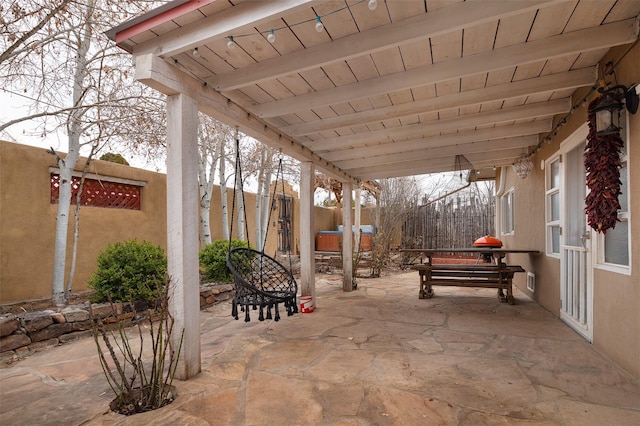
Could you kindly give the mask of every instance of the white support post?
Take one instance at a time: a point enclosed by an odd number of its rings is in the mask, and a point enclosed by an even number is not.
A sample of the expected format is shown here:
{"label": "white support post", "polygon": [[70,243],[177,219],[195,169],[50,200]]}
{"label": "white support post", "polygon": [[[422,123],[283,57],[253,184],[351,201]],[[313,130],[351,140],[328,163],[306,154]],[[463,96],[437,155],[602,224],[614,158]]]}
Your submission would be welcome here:
{"label": "white support post", "polygon": [[343,260],[343,291],[350,292],[353,290],[353,281],[352,277],[353,263],[353,251],[352,228],[351,206],[352,204],[352,186],[351,182],[342,182],[343,193],[342,204],[343,226],[342,244]]}
{"label": "white support post", "polygon": [[198,213],[198,165],[197,142],[198,116],[197,104],[193,99],[181,94],[167,96],[167,231],[168,273],[171,279],[172,291],[170,291],[169,308],[174,320],[173,340],[174,348],[178,349],[184,331],[182,347],[175,377],[181,380],[186,380],[201,372],[198,244],[199,236]]}
{"label": "white support post", "polygon": [[[355,200],[354,223],[355,232],[354,245],[354,255],[356,258],[356,262],[360,250],[361,242],[361,238],[362,234],[360,229],[361,227],[361,195],[362,191],[360,185],[355,191]],[[355,266],[357,268],[357,261]]]}
{"label": "white support post", "polygon": [[314,223],[314,194],[315,172],[314,164],[311,162],[302,162],[300,166],[300,236],[301,296],[311,296],[315,307],[317,307],[317,302],[315,292],[315,246]]}

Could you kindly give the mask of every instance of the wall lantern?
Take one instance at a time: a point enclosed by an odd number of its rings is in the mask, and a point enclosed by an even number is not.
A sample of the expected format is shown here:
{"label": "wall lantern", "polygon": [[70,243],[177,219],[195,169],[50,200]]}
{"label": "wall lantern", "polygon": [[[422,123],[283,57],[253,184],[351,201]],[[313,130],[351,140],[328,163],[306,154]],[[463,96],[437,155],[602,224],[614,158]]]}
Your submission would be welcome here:
{"label": "wall lantern", "polygon": [[639,96],[636,92],[635,86],[630,89],[623,85],[617,85],[609,89],[600,88],[598,92],[602,93],[602,98],[594,110],[596,117],[596,128],[597,136],[603,136],[612,134],[620,131],[619,121],[620,117],[620,112],[626,104],[627,111],[633,114],[637,113],[639,101]]}

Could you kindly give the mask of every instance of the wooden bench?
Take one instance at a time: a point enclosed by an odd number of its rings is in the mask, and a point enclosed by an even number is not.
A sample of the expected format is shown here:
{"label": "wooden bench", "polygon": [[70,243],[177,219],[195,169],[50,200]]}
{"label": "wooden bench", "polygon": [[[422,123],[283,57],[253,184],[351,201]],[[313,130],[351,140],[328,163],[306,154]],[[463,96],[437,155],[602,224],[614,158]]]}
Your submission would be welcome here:
{"label": "wooden bench", "polygon": [[419,299],[432,298],[434,294],[432,286],[436,285],[441,286],[475,287],[486,288],[497,288],[499,301],[514,304],[514,299],[512,291],[512,280],[515,273],[525,271],[520,265],[508,265],[501,263],[499,264],[477,264],[473,265],[465,264],[420,264],[412,265],[411,269],[419,272],[420,282]]}

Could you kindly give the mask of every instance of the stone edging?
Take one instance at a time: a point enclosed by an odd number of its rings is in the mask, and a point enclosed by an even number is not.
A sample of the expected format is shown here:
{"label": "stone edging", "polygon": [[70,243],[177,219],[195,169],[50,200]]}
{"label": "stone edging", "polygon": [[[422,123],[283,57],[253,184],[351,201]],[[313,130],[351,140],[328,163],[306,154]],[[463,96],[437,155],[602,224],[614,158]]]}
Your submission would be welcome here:
{"label": "stone edging", "polygon": [[[70,306],[54,310],[48,310],[22,313],[17,315],[9,314],[0,316],[0,363],[11,363],[23,358],[37,351],[46,349],[93,334],[89,317],[89,302],[83,304]],[[144,307],[134,310],[120,303],[114,305],[118,316],[114,317],[111,304],[91,304],[92,313],[106,322],[115,322],[123,320],[138,321],[145,318],[148,311]],[[233,286],[229,284],[220,285],[213,283],[207,283],[200,286],[200,310],[233,297]]]}

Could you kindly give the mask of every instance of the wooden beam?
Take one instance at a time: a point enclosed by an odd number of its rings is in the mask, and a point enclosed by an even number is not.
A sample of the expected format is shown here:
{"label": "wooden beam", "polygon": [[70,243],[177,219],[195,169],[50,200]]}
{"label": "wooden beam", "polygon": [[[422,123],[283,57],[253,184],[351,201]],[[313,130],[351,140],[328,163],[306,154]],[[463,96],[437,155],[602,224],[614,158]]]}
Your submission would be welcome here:
{"label": "wooden beam", "polygon": [[328,151],[320,154],[329,161],[335,161],[343,159],[361,158],[369,156],[390,155],[400,152],[441,147],[442,146],[467,144],[469,143],[518,137],[528,135],[536,135],[543,133],[550,132],[552,128],[552,119],[546,119],[533,122],[506,126],[501,126],[477,130],[420,138],[404,141],[375,144],[359,147]]}
{"label": "wooden beam", "polygon": [[460,116],[447,119],[436,120],[405,126],[401,126],[369,132],[360,133],[315,141],[311,144],[314,150],[318,152],[347,147],[354,147],[377,142],[390,142],[394,140],[417,137],[423,135],[431,135],[445,131],[470,128],[485,125],[511,122],[511,121],[551,116],[571,111],[571,98],[565,98],[558,100],[518,106],[510,108]]}
{"label": "wooden beam", "polygon": [[434,10],[428,13],[380,26],[361,32],[334,40],[330,43],[314,46],[245,67],[240,71],[229,72],[212,78],[207,82],[221,92],[225,92],[318,67],[332,63],[384,50],[388,48],[426,39],[446,33],[481,24],[558,3],[557,1],[540,0],[511,2],[497,1],[465,2]]}
{"label": "wooden beam", "polygon": [[[378,179],[402,176],[409,176],[432,173],[447,172],[455,171],[455,159],[452,155],[447,161],[441,158],[432,160],[407,162],[391,166],[361,170],[353,169],[364,179]],[[495,166],[496,167],[513,164],[522,153],[522,149],[515,149],[513,150],[501,150],[490,153],[476,154],[470,154],[467,158],[473,165],[477,169]]]}
{"label": "wooden beam", "polygon": [[384,165],[417,160],[427,160],[460,154],[466,156],[472,153],[490,152],[492,151],[517,148],[523,148],[537,145],[539,138],[536,134],[518,137],[461,144],[409,151],[399,151],[394,154],[378,155],[373,155],[345,160],[335,161],[335,164],[344,169],[348,169],[368,167],[378,167]]}
{"label": "wooden beam", "polygon": [[198,20],[191,24],[174,30],[147,41],[141,43],[134,47],[133,51],[135,55],[141,55],[152,53],[167,59],[181,53],[203,45],[212,40],[224,38],[235,33],[253,30],[255,26],[271,21],[285,14],[294,13],[302,9],[306,9],[313,0],[280,0],[276,1],[248,1],[226,9],[220,12]]}
{"label": "wooden beam", "polygon": [[201,371],[200,331],[200,319],[198,307],[200,302],[198,253],[199,249],[199,223],[197,217],[199,202],[197,175],[198,175],[198,149],[197,142],[198,114],[195,100],[181,94],[168,96],[167,103],[167,243],[168,274],[171,278],[169,298],[169,309],[175,321],[172,338],[175,349],[182,346],[182,351],[176,370],[176,379],[187,380]]}
{"label": "wooden beam", "polygon": [[304,162],[300,164],[300,218],[299,222],[300,248],[300,286],[301,296],[311,296],[315,307],[317,305],[315,283],[315,251],[314,218],[314,191],[315,175],[313,162]]}
{"label": "wooden beam", "polygon": [[255,105],[249,109],[259,117],[275,117],[291,113],[387,93],[436,83],[444,81],[540,61],[602,49],[633,42],[638,38],[638,27],[636,18],[632,18],[618,22],[580,30],[489,51],[392,74],[294,97]]}
{"label": "wooden beam", "polygon": [[412,102],[343,115],[315,121],[286,126],[281,128],[284,133],[294,136],[301,136],[328,130],[332,130],[381,121],[437,111],[444,111],[499,100],[503,100],[566,89],[571,89],[593,85],[597,78],[597,67],[591,67],[578,70],[554,74],[468,91]]}
{"label": "wooden beam", "polygon": [[342,186],[343,190],[342,205],[342,221],[343,225],[342,242],[343,278],[343,291],[348,292],[353,291],[353,251],[352,228],[352,202],[353,198],[352,193],[352,186],[350,182],[343,182]]}
{"label": "wooden beam", "polygon": [[176,67],[151,54],[136,57],[136,79],[162,93],[169,95],[184,93],[197,101],[199,110],[231,126],[239,125],[243,133],[271,146],[280,149],[286,154],[300,161],[310,161],[329,175],[340,180],[358,183],[357,179],[341,170],[316,154],[296,140],[283,134],[276,128],[251,114],[241,107],[214,90]]}

